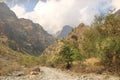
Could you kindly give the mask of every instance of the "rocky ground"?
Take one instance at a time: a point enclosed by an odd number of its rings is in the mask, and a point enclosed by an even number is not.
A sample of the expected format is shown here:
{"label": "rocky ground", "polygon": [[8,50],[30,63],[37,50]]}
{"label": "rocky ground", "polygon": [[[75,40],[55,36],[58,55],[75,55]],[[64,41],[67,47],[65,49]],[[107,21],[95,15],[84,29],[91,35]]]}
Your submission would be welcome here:
{"label": "rocky ground", "polygon": [[33,72],[33,71],[26,75],[23,75],[25,74],[21,72],[17,72],[11,75],[7,76],[0,76],[0,80],[120,80],[120,77],[118,77],[107,75],[103,75],[89,74],[83,74],[85,75],[81,74],[82,75],[78,74],[71,73],[60,71],[62,70],[57,69],[44,67],[40,67],[40,73],[39,71],[36,73]]}

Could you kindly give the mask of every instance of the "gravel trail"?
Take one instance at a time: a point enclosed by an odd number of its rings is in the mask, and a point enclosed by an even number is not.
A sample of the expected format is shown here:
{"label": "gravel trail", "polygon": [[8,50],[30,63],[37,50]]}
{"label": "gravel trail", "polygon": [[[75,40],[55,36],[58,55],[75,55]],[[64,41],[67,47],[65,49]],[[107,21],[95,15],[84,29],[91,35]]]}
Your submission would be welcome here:
{"label": "gravel trail", "polygon": [[80,75],[74,74],[66,73],[58,69],[44,67],[40,67],[41,72],[37,75],[33,75],[29,74],[24,76],[18,76],[14,75],[10,76],[3,76],[5,77],[1,76],[0,75],[0,80],[120,80],[120,77],[109,76],[107,75],[102,75],[88,74]]}

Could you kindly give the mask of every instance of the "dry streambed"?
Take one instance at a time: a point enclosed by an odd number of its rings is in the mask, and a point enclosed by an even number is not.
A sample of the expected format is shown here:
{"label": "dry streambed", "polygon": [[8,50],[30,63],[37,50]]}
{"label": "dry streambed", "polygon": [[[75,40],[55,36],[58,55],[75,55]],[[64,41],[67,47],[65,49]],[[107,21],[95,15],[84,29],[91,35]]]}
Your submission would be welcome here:
{"label": "dry streambed", "polygon": [[26,75],[22,75],[22,72],[17,72],[12,75],[8,76],[2,76],[1,75],[0,80],[120,80],[120,77],[111,76],[105,75],[88,74],[80,75],[68,73],[62,71],[58,69],[51,68],[45,67],[40,67],[40,72],[35,73],[33,72],[30,73]]}

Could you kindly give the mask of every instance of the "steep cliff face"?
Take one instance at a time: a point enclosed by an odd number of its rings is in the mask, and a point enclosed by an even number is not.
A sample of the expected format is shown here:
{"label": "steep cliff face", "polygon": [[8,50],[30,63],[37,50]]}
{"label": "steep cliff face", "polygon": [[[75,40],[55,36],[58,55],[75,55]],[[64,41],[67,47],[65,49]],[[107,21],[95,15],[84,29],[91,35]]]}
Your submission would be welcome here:
{"label": "steep cliff face", "polygon": [[33,50],[32,51],[32,53],[36,52],[34,53],[39,53],[43,51],[48,45],[52,44],[54,40],[53,36],[49,34],[45,31],[44,30],[39,24],[36,24],[29,20],[25,19],[19,19],[20,24],[25,27],[22,27],[25,29],[20,31],[25,31],[23,32],[26,37],[26,44],[28,45],[24,45],[29,48],[27,49],[31,49],[29,51]]}
{"label": "steep cliff face", "polygon": [[32,21],[25,19],[18,19],[14,13],[15,12],[13,12],[8,8],[6,4],[2,3],[0,3],[0,37],[5,36],[8,38],[7,44],[8,42],[9,47],[15,50],[20,51],[26,53],[26,52],[34,55],[39,55],[46,47],[52,43],[53,43],[54,39],[53,36],[52,36],[45,31],[44,30],[41,25],[32,22]]}

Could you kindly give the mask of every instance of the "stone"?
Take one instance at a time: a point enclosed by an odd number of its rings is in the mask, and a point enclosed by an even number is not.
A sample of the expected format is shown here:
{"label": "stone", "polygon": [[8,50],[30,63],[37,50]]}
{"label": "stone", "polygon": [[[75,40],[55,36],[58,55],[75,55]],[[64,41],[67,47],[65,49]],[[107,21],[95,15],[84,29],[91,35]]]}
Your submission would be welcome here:
{"label": "stone", "polygon": [[35,67],[37,68],[33,68],[30,72],[30,75],[38,75],[40,72],[40,68],[39,67]]}
{"label": "stone", "polygon": [[40,68],[39,67],[35,67],[37,68],[31,69],[33,70],[31,71],[40,72]]}

